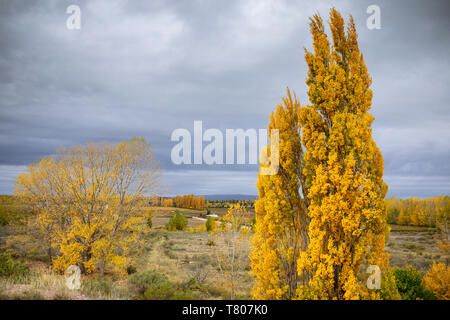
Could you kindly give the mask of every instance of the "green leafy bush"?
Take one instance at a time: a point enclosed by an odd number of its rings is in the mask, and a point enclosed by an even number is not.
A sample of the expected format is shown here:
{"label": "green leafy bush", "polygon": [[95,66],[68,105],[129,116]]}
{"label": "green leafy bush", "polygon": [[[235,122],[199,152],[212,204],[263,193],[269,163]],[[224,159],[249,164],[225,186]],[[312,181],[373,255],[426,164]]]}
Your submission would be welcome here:
{"label": "green leafy bush", "polygon": [[25,264],[21,262],[14,259],[13,258],[10,254],[0,252],[0,277],[11,278],[19,278],[17,277],[25,276],[29,274],[29,267]]}
{"label": "green leafy bush", "polygon": [[253,231],[255,227],[256,223],[256,217],[254,216],[251,220],[251,230]]}
{"label": "green leafy bush", "polygon": [[147,225],[150,230],[152,227],[152,219],[149,215],[149,217],[147,217]]}
{"label": "green leafy bush", "polygon": [[142,297],[142,299],[149,300],[168,300],[172,298],[176,293],[176,291],[171,282],[170,282],[166,277],[164,281],[160,281],[152,284],[147,288]]}
{"label": "green leafy bush", "polygon": [[131,275],[137,272],[136,267],[133,265],[128,265],[126,270],[128,275]]}
{"label": "green leafy bush", "polygon": [[130,276],[129,281],[128,281],[133,291],[138,294],[144,294],[147,289],[151,287],[165,287],[169,281],[167,277],[163,274],[162,274],[157,271],[146,271],[144,272],[139,272],[134,274]]}
{"label": "green leafy bush", "polygon": [[189,291],[183,292],[177,289],[169,280],[167,276],[156,271],[147,271],[145,272],[135,273],[130,277],[129,282],[132,290],[137,294],[136,299],[143,300],[175,300],[179,299],[181,300],[194,299],[195,297]]}
{"label": "green leafy bush", "polygon": [[405,268],[395,268],[394,271],[395,280],[397,288],[403,300],[415,300],[419,299],[424,300],[435,300],[436,296],[430,291],[426,288],[423,282],[422,277],[423,277],[422,273],[417,271],[414,267],[410,266]]}
{"label": "green leafy bush", "polygon": [[187,218],[182,213],[178,212],[176,212],[169,220],[169,221],[166,226],[167,229],[173,231],[178,230],[182,231],[186,229],[187,223]]}
{"label": "green leafy bush", "polygon": [[214,230],[215,226],[215,218],[210,216],[209,215],[205,223],[206,229],[209,232],[213,230]]}

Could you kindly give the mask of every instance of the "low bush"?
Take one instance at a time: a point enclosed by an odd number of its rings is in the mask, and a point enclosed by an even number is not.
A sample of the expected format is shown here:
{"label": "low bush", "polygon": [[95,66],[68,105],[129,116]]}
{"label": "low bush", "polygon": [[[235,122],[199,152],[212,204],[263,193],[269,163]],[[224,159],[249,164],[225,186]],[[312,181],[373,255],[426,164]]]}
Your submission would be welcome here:
{"label": "low bush", "polygon": [[189,296],[193,298],[194,299],[199,299],[200,297],[204,297],[209,298],[211,295],[206,284],[206,283],[200,281],[195,277],[193,277],[181,284],[181,288],[180,289]]}
{"label": "low bush", "polygon": [[28,265],[16,260],[9,254],[5,252],[0,252],[0,277],[9,278],[15,278],[22,277],[28,275],[30,271]]}
{"label": "low bush", "polygon": [[170,283],[168,279],[165,275],[160,273],[157,271],[146,271],[144,272],[139,272],[131,275],[128,282],[133,292],[137,294],[144,294],[147,289],[151,287],[155,287],[155,288],[159,287],[163,288],[169,283]]}
{"label": "low bush", "polygon": [[256,217],[254,216],[251,220],[250,225],[252,226],[250,226],[252,231],[254,230],[256,223]]}
{"label": "low bush", "polygon": [[230,293],[226,288],[222,287],[220,287],[207,283],[205,286],[209,294],[208,297],[217,297],[215,298],[221,297],[225,299],[227,299],[230,297]]}
{"label": "low bush", "polygon": [[206,231],[208,231],[209,232],[214,230],[215,226],[215,218],[210,216],[209,215],[205,223]]}
{"label": "low bush", "polygon": [[186,229],[187,223],[187,219],[183,213],[177,212],[169,219],[169,221],[166,226],[167,229],[171,231],[179,230],[182,231]]}
{"label": "low bush", "polygon": [[149,229],[153,228],[152,227],[152,217],[150,216],[148,217],[147,218],[146,223]]}
{"label": "low bush", "polygon": [[133,265],[128,265],[126,270],[128,275],[131,275],[137,272],[137,270],[135,266]]}
{"label": "low bush", "polygon": [[130,277],[129,282],[131,289],[138,295],[134,298],[141,300],[182,300],[195,299],[196,297],[189,290],[185,291],[178,290],[169,280],[167,276],[156,271],[147,271],[134,274]]}
{"label": "low bush", "polygon": [[141,298],[141,299],[150,300],[170,300],[176,293],[176,291],[171,282],[166,278],[166,281],[161,281],[157,283],[150,285],[143,294]]}
{"label": "low bush", "polygon": [[404,268],[394,268],[394,275],[397,288],[403,300],[435,300],[436,296],[429,290],[425,286],[422,279],[423,275],[413,267],[411,266]]}

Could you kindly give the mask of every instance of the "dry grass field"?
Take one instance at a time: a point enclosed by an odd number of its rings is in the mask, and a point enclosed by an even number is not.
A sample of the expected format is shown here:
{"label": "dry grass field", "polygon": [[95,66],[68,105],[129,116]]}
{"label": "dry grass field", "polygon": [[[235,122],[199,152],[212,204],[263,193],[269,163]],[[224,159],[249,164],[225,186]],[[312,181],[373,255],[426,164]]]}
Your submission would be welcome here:
{"label": "dry grass field", "polygon": [[407,265],[413,266],[420,271],[427,271],[432,264],[434,259],[437,262],[448,262],[448,256],[443,255],[436,241],[436,229],[424,227],[405,226],[397,225],[391,225],[391,229],[386,246],[387,251],[391,254],[390,265],[393,266],[403,267]]}
{"label": "dry grass field", "polygon": [[[144,210],[151,212],[152,218],[153,228],[158,229],[162,229],[167,223],[172,215],[173,215],[177,212],[181,212],[187,217],[188,221],[187,229],[200,227],[205,224],[206,218],[206,210],[199,210],[189,209],[170,207],[149,207]],[[220,217],[226,214],[229,208],[210,208],[210,213]],[[248,210],[250,218],[254,214],[254,210]]]}
{"label": "dry grass field", "polygon": [[[207,232],[166,231],[164,227],[170,217],[177,211],[183,212],[188,219],[188,229],[204,225],[206,211],[172,208],[150,207],[145,211],[152,210],[152,230],[143,224],[141,232],[144,248],[134,264],[137,272],[155,270],[166,275],[175,286],[183,290],[192,284],[193,279],[197,280],[196,299],[228,299],[230,293],[219,270],[214,252],[216,245]],[[97,275],[82,276],[82,288],[74,292],[66,288],[64,275],[56,274],[37,243],[32,243],[25,232],[19,228],[11,226],[0,226],[0,248],[8,251],[30,266],[32,272],[29,276],[17,279],[0,279],[0,297],[6,299],[130,299],[134,297],[125,278],[110,274],[101,277]],[[429,228],[392,225],[386,248],[391,255],[390,265],[402,267],[410,265],[421,271],[427,271],[434,260],[444,262],[449,259],[442,254],[435,240],[436,230]],[[246,259],[244,268],[238,275],[237,299],[250,299],[250,291],[254,281],[249,273],[250,269],[249,259]],[[226,208],[213,208],[212,212],[220,216],[226,213]],[[250,250],[249,244],[246,249]]]}

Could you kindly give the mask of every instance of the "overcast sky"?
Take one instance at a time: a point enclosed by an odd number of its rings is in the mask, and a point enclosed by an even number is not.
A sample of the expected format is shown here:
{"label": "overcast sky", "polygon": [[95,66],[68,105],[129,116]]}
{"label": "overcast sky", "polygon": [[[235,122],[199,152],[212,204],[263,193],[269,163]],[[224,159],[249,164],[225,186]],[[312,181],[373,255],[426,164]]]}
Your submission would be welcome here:
{"label": "overcast sky", "polygon": [[[163,178],[169,189],[168,194],[222,194],[227,193],[258,194],[255,186],[257,165],[211,166],[173,165],[169,154],[175,143],[170,141],[172,130],[183,127],[193,132],[193,120],[203,120],[203,128],[233,129],[266,128],[270,113],[281,100],[287,86],[296,92],[302,104],[308,103],[305,81],[307,68],[303,58],[303,47],[312,48],[307,18],[317,12],[327,19],[330,7],[334,6],[347,18],[351,13],[356,21],[360,47],[373,80],[374,99],[371,111],[374,115],[373,135],[385,158],[385,180],[389,186],[388,195],[402,197],[425,197],[450,195],[450,130],[449,1],[300,1],[260,0],[118,1],[38,1],[0,0],[0,195],[13,192],[15,176],[33,161],[54,153],[57,148],[94,141],[116,142],[136,136],[143,136],[153,144],[156,156],[165,172]],[[67,7],[74,3],[81,7],[81,30],[70,30],[66,28]],[[370,30],[366,27],[367,7],[373,3],[381,7],[381,29]]]}

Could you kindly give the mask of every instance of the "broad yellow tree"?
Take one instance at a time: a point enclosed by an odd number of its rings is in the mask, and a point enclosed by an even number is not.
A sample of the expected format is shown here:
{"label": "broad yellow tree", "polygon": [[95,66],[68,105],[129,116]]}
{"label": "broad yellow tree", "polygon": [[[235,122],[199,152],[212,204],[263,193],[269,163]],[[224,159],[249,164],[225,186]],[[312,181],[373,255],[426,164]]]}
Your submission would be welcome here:
{"label": "broad yellow tree", "polygon": [[[287,95],[272,114],[268,126],[270,138],[273,129],[279,130],[279,166],[277,174],[271,175],[258,174],[257,186],[260,199],[255,202],[256,221],[254,228],[253,249],[250,255],[252,272],[256,279],[256,284],[253,289],[253,297],[257,299],[291,299],[295,297],[298,283],[307,284],[307,274],[300,278],[297,271],[297,262],[300,252],[306,250],[308,243],[308,217],[306,213],[306,204],[299,193],[303,187],[301,173],[302,150],[300,137],[299,114],[300,104],[297,98],[292,96],[288,89]],[[266,152],[270,155],[270,145]]]}
{"label": "broad yellow tree", "polygon": [[90,143],[85,146],[78,146],[69,150],[61,149],[56,156],[45,158],[29,166],[27,172],[17,177],[15,193],[32,208],[35,213],[44,238],[57,250],[58,254],[53,263],[56,270],[63,272],[71,265],[78,265],[84,273],[99,270],[102,274],[107,266],[118,272],[123,272],[129,262],[130,252],[137,243],[135,228],[140,219],[140,208],[146,205],[145,196],[158,188],[160,172],[157,163],[153,161],[153,151],[148,143],[142,138],[135,138],[115,145]]}
{"label": "broad yellow tree", "polygon": [[359,50],[355,26],[352,16],[346,29],[343,17],[333,8],[330,13],[331,44],[328,39],[322,18],[315,14],[310,20],[310,29],[313,40],[313,52],[305,50],[305,57],[308,67],[307,85],[310,105],[300,108],[300,122],[302,129],[302,142],[305,147],[303,169],[309,202],[308,213],[310,220],[308,233],[310,240],[307,251],[301,252],[298,262],[298,270],[300,274],[308,273],[312,275],[308,286],[300,286],[298,292],[300,298],[332,299],[355,299],[362,298],[365,287],[364,275],[366,270],[361,266],[376,265],[383,271],[388,261],[388,255],[384,252],[386,228],[386,213],[384,201],[388,186],[383,182],[383,157],[372,137],[371,125],[374,118],[369,112],[372,100],[371,81],[362,54]]}

